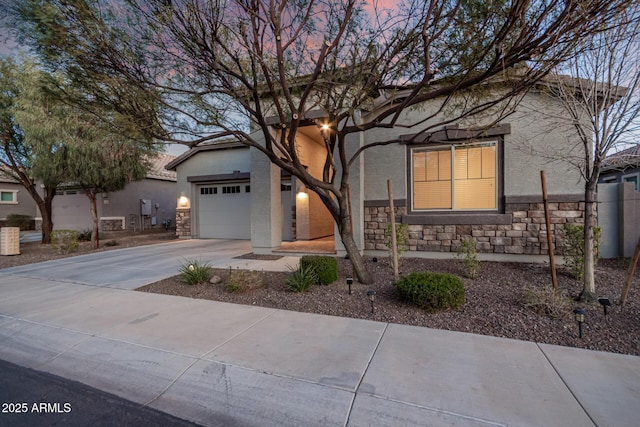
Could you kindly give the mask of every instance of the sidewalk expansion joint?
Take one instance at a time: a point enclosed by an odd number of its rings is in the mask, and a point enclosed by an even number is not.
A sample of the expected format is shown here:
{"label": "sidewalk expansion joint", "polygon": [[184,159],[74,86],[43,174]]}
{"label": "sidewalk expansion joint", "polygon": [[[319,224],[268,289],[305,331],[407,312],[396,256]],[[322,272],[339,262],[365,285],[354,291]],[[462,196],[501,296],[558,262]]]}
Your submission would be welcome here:
{"label": "sidewalk expansion joint", "polygon": [[585,406],[584,406],[580,400],[569,386],[551,360],[540,345],[540,343],[535,342],[536,346],[537,346],[556,374],[573,397],[589,419],[590,419],[594,426],[598,425],[589,413]]}
{"label": "sidewalk expansion joint", "polygon": [[373,359],[389,326],[389,323],[385,323],[384,328],[371,354],[360,379],[353,393],[346,419],[345,426],[349,425],[349,422],[357,394],[358,394],[359,390]]}

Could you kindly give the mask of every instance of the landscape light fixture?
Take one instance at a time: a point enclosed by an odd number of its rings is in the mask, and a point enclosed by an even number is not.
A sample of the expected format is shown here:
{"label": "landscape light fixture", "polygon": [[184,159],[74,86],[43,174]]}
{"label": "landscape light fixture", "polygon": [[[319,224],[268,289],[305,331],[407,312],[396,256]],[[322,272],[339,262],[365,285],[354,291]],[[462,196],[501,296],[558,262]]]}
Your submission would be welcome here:
{"label": "landscape light fixture", "polygon": [[573,312],[575,315],[575,320],[577,321],[579,329],[579,338],[582,338],[582,324],[584,323],[585,319],[585,315],[586,311],[583,308],[579,307],[575,309],[574,308]]}
{"label": "landscape light fixture", "polygon": [[609,299],[610,298],[600,297],[599,296],[598,301],[603,307],[604,313],[605,319],[607,315],[607,307],[612,305]]}
{"label": "landscape light fixture", "polygon": [[351,287],[353,283],[353,278],[350,278],[350,277],[346,279],[346,282],[348,286],[348,292],[350,296],[352,293],[352,289]]}
{"label": "landscape light fixture", "polygon": [[369,290],[367,293],[367,295],[371,303],[371,309],[372,315],[374,312],[374,304],[376,296],[376,292],[373,290]]}

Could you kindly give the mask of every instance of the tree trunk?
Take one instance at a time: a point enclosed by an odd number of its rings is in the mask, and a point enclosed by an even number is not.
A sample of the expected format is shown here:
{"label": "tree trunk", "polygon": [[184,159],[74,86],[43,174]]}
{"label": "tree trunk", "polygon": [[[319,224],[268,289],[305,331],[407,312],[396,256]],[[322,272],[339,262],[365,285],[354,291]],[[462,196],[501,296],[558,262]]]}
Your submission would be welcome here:
{"label": "tree trunk", "polygon": [[365,266],[364,260],[358,248],[353,236],[353,230],[350,217],[351,213],[347,208],[348,202],[346,199],[346,190],[345,193],[345,199],[340,199],[340,206],[338,224],[341,240],[354,269],[354,273],[360,283],[367,284],[372,283],[372,278]]}
{"label": "tree trunk", "polygon": [[35,201],[40,211],[41,216],[42,220],[41,229],[42,235],[41,244],[51,244],[51,236],[53,228],[53,224],[51,216],[50,210],[47,210],[46,205],[44,201]]}
{"label": "tree trunk", "polygon": [[364,284],[368,284],[372,282],[371,276],[366,269],[363,257],[361,255],[353,237],[353,234],[351,230],[344,230],[341,234],[341,239],[354,269],[354,273],[360,283]]}
{"label": "tree trunk", "polygon": [[38,193],[35,184],[31,184],[21,180],[21,183],[34,200],[40,212],[42,220],[41,230],[42,234],[41,244],[51,244],[51,234],[53,229],[52,212],[52,201],[55,194],[55,188],[49,187],[45,187],[45,193],[44,198]]}
{"label": "tree trunk", "polygon": [[85,193],[89,199],[90,203],[90,210],[93,221],[93,227],[91,237],[91,244],[93,249],[97,249],[100,247],[99,242],[99,219],[97,213],[97,195],[95,191],[91,190],[85,190]]}
{"label": "tree trunk", "polygon": [[596,184],[590,181],[586,183],[585,194],[585,209],[584,232],[584,268],[583,289],[579,296],[579,300],[585,302],[594,301],[596,298],[596,294],[594,273],[595,267],[595,247],[594,240]]}

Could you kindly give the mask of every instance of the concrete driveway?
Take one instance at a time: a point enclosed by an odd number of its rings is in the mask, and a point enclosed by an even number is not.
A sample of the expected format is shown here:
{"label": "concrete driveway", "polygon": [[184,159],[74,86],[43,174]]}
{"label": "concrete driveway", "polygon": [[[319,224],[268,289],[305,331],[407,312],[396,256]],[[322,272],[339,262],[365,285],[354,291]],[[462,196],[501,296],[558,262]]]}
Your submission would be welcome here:
{"label": "concrete driveway", "polygon": [[276,261],[266,261],[239,259],[235,257],[252,252],[250,242],[245,240],[207,239],[209,240],[192,239],[188,240],[177,240],[166,243],[113,250],[10,268],[0,269],[0,273],[27,278],[52,280],[58,282],[69,282],[87,285],[125,289],[133,289],[178,274],[178,268],[186,259],[208,262],[215,268],[237,268],[261,270],[286,270],[287,265],[297,266],[298,257],[292,256],[284,257]]}

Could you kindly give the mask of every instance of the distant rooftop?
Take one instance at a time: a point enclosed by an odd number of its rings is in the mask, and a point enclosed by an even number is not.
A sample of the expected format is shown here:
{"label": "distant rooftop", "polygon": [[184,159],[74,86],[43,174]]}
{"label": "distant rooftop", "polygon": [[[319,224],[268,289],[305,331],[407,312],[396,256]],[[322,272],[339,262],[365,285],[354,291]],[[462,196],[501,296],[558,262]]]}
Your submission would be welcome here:
{"label": "distant rooftop", "polygon": [[640,165],[640,144],[637,144],[625,150],[610,155],[605,158],[603,162],[603,170],[618,169],[623,170],[630,167],[636,167]]}
{"label": "distant rooftop", "polygon": [[154,179],[172,181],[177,181],[177,173],[174,171],[165,169],[165,166],[177,158],[176,157],[168,154],[162,153],[155,157],[150,159],[151,164],[151,168],[147,174],[147,178]]}

